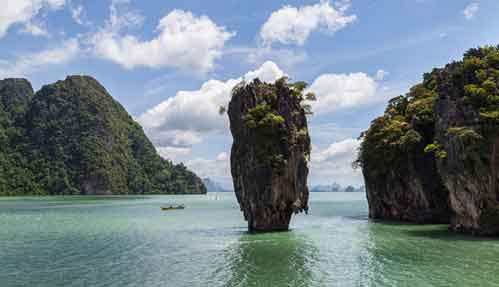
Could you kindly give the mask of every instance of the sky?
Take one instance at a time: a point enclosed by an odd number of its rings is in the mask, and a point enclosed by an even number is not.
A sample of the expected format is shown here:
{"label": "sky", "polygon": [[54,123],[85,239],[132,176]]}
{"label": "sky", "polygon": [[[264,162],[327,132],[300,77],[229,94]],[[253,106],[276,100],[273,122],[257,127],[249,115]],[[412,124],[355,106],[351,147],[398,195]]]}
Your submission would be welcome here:
{"label": "sky", "polygon": [[308,119],[313,148],[310,165],[309,183],[313,185],[337,183],[358,186],[363,184],[361,171],[352,168],[360,142],[358,137],[374,118],[382,114],[387,101],[391,98],[406,93],[411,86],[421,81],[423,74],[454,60],[459,60],[467,49],[478,46],[499,44],[499,0],[340,0],[336,1],[258,0],[249,1],[235,0],[146,0],[0,0],[0,78],[23,77],[30,80],[35,90],[73,74],[84,74],[94,76],[128,111],[140,123],[160,154],[176,163],[182,162],[202,177],[209,177],[227,187],[231,186],[229,157],[232,142],[227,117],[218,115],[218,107],[228,105],[231,90],[239,81],[257,78],[270,82],[285,75],[292,80],[309,82],[308,90],[317,94],[317,101],[312,104],[314,114]]}

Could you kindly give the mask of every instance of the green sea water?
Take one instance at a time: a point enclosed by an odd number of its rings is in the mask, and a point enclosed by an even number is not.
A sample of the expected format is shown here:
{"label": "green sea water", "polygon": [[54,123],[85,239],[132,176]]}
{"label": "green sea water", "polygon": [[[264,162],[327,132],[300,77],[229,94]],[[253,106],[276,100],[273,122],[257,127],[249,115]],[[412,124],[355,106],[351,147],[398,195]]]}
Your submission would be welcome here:
{"label": "green sea water", "polygon": [[[430,225],[424,226],[376,223],[368,220],[365,193],[312,193],[309,215],[298,215],[293,218],[291,232],[249,234],[233,194],[222,194],[217,201],[213,195],[203,196],[105,197],[78,197],[0,198],[0,287],[29,286],[107,286],[294,286],[499,286],[499,240],[489,238],[481,239],[449,233],[443,225]],[[162,212],[159,207],[169,203],[184,203],[187,209]]]}

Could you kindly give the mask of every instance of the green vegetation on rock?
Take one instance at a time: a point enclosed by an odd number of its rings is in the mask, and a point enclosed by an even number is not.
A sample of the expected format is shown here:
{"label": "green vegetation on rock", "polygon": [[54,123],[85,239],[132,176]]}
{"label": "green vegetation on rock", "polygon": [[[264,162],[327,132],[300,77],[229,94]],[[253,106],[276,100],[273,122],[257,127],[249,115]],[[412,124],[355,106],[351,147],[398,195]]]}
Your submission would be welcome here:
{"label": "green vegetation on rock", "polygon": [[99,83],[91,77],[79,76],[72,76],[64,80],[44,87],[34,95],[31,87],[27,81],[23,80],[8,79],[0,82],[0,143],[3,148],[0,152],[0,195],[22,195],[103,194],[205,193],[205,189],[200,179],[181,164],[177,165],[161,158],[140,127],[119,103],[115,101]]}
{"label": "green vegetation on rock", "polygon": [[306,115],[311,111],[308,102],[316,97],[311,93],[305,93],[307,84],[303,82],[289,83],[287,78],[283,77],[272,83],[266,83],[256,79],[248,83],[242,82],[233,89],[228,109],[228,113],[233,141],[231,152],[231,170],[236,196],[246,219],[250,230],[266,231],[275,230],[287,230],[292,214],[308,210],[308,190],[307,186],[308,164],[310,157],[310,138],[308,132]]}
{"label": "green vegetation on rock", "polygon": [[[430,203],[433,207],[444,206],[450,202],[452,212],[451,229],[479,234],[499,234],[499,219],[497,207],[499,200],[499,47],[488,46],[468,50],[461,61],[455,61],[424,75],[423,82],[413,87],[407,95],[396,97],[389,102],[384,115],[374,120],[368,130],[362,134],[363,141],[356,164],[362,167],[366,183],[371,213],[383,218],[396,217],[410,209],[416,210],[415,215],[427,213],[407,200],[426,198],[442,193],[449,197]],[[429,188],[432,182],[443,188]]]}
{"label": "green vegetation on rock", "polygon": [[[292,144],[302,144],[309,141],[308,131],[307,127],[295,125],[294,123],[302,124],[302,120],[310,109],[310,105],[305,103],[306,100],[311,101],[315,99],[315,95],[312,93],[303,94],[308,84],[302,81],[293,83],[288,83],[288,77],[282,77],[273,84],[260,82],[259,80],[255,80],[252,84],[254,89],[257,90],[257,102],[254,107],[249,108],[243,116],[245,126],[251,130],[259,146],[257,153],[258,164],[264,166],[269,165],[273,167],[274,171],[279,172],[287,163],[288,154],[284,153],[282,147]],[[296,105],[296,109],[290,116],[294,118],[287,122],[283,114],[279,110],[279,104],[282,100],[279,96],[289,95],[291,101]],[[234,88],[233,94],[241,93],[246,88],[245,83],[242,83]],[[307,148],[304,155],[309,158],[310,152]]]}
{"label": "green vegetation on rock", "polygon": [[390,100],[383,116],[379,117],[372,122],[370,128],[361,135],[363,139],[360,150],[358,159],[355,164],[359,166],[367,166],[371,169],[382,174],[393,168],[401,168],[405,163],[406,159],[405,155],[412,152],[422,152],[426,143],[433,142],[432,138],[434,133],[433,125],[434,121],[432,107],[436,98],[436,93],[428,88],[428,84],[420,84],[413,87],[408,94],[396,97]]}
{"label": "green vegetation on rock", "polygon": [[[391,99],[384,115],[374,120],[368,130],[362,134],[363,140],[357,164],[361,165],[367,162],[379,163],[379,168],[387,167],[387,164],[397,164],[400,154],[408,151],[415,144],[427,137],[428,145],[424,150],[428,152],[435,152],[436,157],[445,158],[445,151],[436,148],[433,138],[435,118],[433,110],[437,97],[447,92],[454,92],[459,95],[464,95],[463,102],[479,112],[480,120],[490,124],[481,128],[490,128],[487,132],[497,134],[496,124],[499,124],[499,90],[497,86],[499,82],[499,47],[484,47],[467,51],[462,61],[450,63],[445,69],[436,69],[432,72],[425,74],[423,83],[413,86],[408,94]],[[468,141],[479,140],[482,135],[471,127],[453,127],[446,131],[453,135],[458,136]]]}

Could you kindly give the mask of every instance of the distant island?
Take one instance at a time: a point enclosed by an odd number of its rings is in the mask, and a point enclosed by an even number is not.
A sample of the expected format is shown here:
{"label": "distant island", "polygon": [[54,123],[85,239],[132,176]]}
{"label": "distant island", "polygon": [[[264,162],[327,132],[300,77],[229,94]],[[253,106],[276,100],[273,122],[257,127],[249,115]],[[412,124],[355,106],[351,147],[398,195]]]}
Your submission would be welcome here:
{"label": "distant island", "polygon": [[221,184],[207,177],[203,178],[203,184],[205,185],[207,192],[233,192],[233,190],[224,188]]}
{"label": "distant island", "polygon": [[[337,183],[334,183],[330,185],[315,185],[310,188],[310,192],[365,192],[365,186],[361,186],[355,187],[351,185],[343,186]],[[209,192],[234,192],[234,190],[229,188],[225,188],[222,184],[210,178],[206,177],[202,179],[208,193]]]}
{"label": "distant island", "polygon": [[365,187],[363,186],[355,187],[351,185],[344,187],[337,183],[334,183],[330,185],[318,185],[314,186],[309,190],[312,192],[365,192]]}
{"label": "distant island", "polygon": [[108,94],[104,87],[91,77],[85,76],[69,76],[64,80],[45,86],[35,94],[31,85],[26,79],[7,79],[0,81],[0,151],[0,195],[95,195],[128,194],[198,194],[207,193],[202,180],[182,164],[177,165],[160,157],[138,123],[133,120],[123,107]]}
{"label": "distant island", "polygon": [[407,94],[391,99],[383,115],[373,120],[369,129],[362,134],[363,139],[357,163],[362,169],[365,180],[370,218],[396,220],[420,223],[449,223],[452,230],[483,235],[499,235],[499,46],[469,49],[461,61],[456,61],[425,74],[422,83],[413,86]]}

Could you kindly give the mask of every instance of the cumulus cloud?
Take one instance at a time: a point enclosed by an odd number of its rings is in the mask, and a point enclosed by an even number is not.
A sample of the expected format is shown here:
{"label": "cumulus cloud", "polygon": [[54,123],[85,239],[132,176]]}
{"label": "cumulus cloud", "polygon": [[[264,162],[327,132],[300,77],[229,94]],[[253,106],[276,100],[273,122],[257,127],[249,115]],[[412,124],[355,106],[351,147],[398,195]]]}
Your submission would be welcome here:
{"label": "cumulus cloud", "polygon": [[90,22],[86,20],[86,12],[84,6],[80,4],[81,5],[72,6],[70,10],[71,14],[71,16],[74,22],[80,25],[88,25],[92,24]]}
{"label": "cumulus cloud", "polygon": [[48,49],[36,53],[24,55],[20,55],[16,60],[11,62],[5,61],[0,62],[0,78],[9,77],[23,77],[39,70],[46,66],[66,63],[78,55],[80,48],[78,40],[74,39],[70,39],[62,43],[60,47]]}
{"label": "cumulus cloud", "polygon": [[332,33],[342,29],[353,22],[357,19],[356,15],[346,15],[345,13],[349,6],[349,1],[343,1],[341,5],[334,7],[326,0],[322,0],[319,4],[303,6],[298,8],[291,6],[286,6],[272,13],[268,19],[261,28],[260,33],[260,37],[265,44],[270,44],[274,42],[279,42],[285,44],[294,44],[303,45],[313,30],[319,29],[323,29]]}
{"label": "cumulus cloud", "polygon": [[331,113],[339,109],[350,108],[371,103],[378,100],[375,96],[378,86],[378,84],[375,80],[364,73],[354,73],[350,74],[324,74],[315,79],[312,84],[308,89],[308,91],[315,93],[317,97],[317,101],[311,102],[313,112],[318,115]]}
{"label": "cumulus cloud", "polygon": [[464,14],[465,19],[470,20],[474,18],[475,14],[479,11],[480,5],[481,4],[477,1],[474,1],[467,5],[463,11],[463,16]]}
{"label": "cumulus cloud", "polygon": [[170,160],[174,162],[177,162],[178,158],[186,156],[191,154],[191,150],[190,148],[180,147],[158,147],[157,150],[158,154],[162,157],[166,159]]}
{"label": "cumulus cloud", "polygon": [[188,147],[202,142],[201,132],[194,130],[179,130],[181,129],[162,130],[151,128],[153,129],[146,129],[149,137],[156,146],[164,147],[167,146],[184,147]]}
{"label": "cumulus cloud", "polygon": [[208,177],[212,179],[225,185],[231,185],[232,179],[231,181],[230,162],[228,156],[226,152],[222,152],[215,157],[215,159],[196,158],[191,160],[188,160],[185,164],[188,168],[192,170],[201,177]]}
{"label": "cumulus cloud", "polygon": [[[357,170],[352,167],[352,162],[356,160],[357,155],[360,144],[360,140],[352,138],[348,138],[343,140],[335,142],[323,149],[313,148],[311,156],[310,171],[310,181],[317,183],[329,183],[336,182],[342,185],[357,185],[363,183],[361,171]],[[330,182],[323,182],[325,178]]]}
{"label": "cumulus cloud", "polygon": [[27,22],[29,23],[26,23],[23,29],[19,31],[22,33],[30,34],[34,36],[41,36],[48,37],[49,35],[49,33],[45,26],[45,23],[41,22],[42,23]]}
{"label": "cumulus cloud", "polygon": [[360,145],[360,140],[351,138],[349,138],[344,140],[336,142],[332,144],[328,147],[322,150],[319,150],[313,153],[311,157],[313,162],[319,163],[331,160],[335,160],[340,159],[347,157],[348,159],[352,159],[352,155],[356,153],[357,150]]}
{"label": "cumulus cloud", "polygon": [[[285,74],[274,62],[266,62],[262,66],[255,70],[247,73],[242,77],[235,79],[230,79],[226,81],[210,80],[204,83],[199,90],[189,91],[180,91],[173,97],[169,98],[146,112],[137,119],[156,144],[162,144],[179,145],[179,143],[189,144],[188,140],[182,140],[185,135],[180,132],[187,133],[191,139],[197,139],[199,143],[202,132],[208,132],[226,130],[228,126],[228,122],[227,117],[219,115],[218,111],[220,106],[226,106],[230,98],[232,88],[242,80],[250,81],[257,77],[263,81],[271,83]],[[190,144],[197,142],[191,141]]]}
{"label": "cumulus cloud", "polygon": [[123,27],[140,24],[142,20],[139,14],[128,10],[124,13],[119,12],[117,3],[113,1],[110,18],[105,27],[99,30],[91,39],[95,55],[119,64],[128,69],[132,69],[138,67],[159,68],[169,67],[174,68],[191,69],[196,71],[205,72],[213,69],[215,60],[221,57],[225,42],[236,34],[229,32],[223,27],[219,26],[206,16],[197,16],[188,11],[174,10],[162,18],[156,28],[157,36],[149,40],[143,40],[133,35],[122,33]]}
{"label": "cumulus cloud", "polygon": [[65,0],[4,0],[7,2],[2,4],[2,9],[0,9],[0,38],[4,37],[11,26],[15,24],[24,24],[23,32],[33,32],[34,35],[41,35],[46,33],[38,26],[34,26],[32,22],[33,18],[43,9],[56,10],[62,8],[65,4]]}

